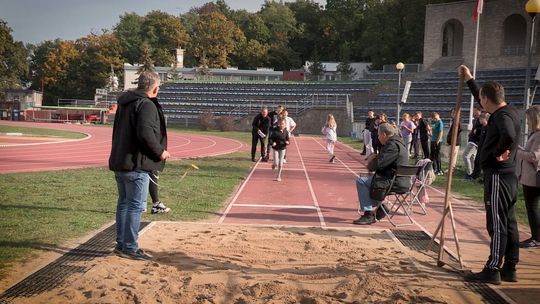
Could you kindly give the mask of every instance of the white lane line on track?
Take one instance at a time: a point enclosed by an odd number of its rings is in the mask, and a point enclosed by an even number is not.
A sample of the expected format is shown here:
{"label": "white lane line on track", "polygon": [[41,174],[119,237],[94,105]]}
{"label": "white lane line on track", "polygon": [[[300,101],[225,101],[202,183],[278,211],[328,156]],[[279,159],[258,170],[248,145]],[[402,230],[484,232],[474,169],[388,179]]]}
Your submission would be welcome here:
{"label": "white lane line on track", "polygon": [[260,159],[253,167],[251,171],[238,190],[235,195],[229,203],[226,209],[218,221],[218,224],[222,224],[238,198],[247,184],[260,162]]}
{"label": "white lane line on track", "polygon": [[317,208],[316,206],[310,205],[273,205],[255,204],[235,204],[235,207],[245,207],[264,208],[275,208],[294,209],[312,209],[316,210]]}
{"label": "white lane line on track", "polygon": [[45,145],[56,144],[78,142],[86,140],[89,140],[93,136],[87,133],[82,133],[86,135],[86,137],[79,139],[68,139],[60,141],[47,142],[33,143],[14,144],[10,145],[0,145],[0,148],[18,147],[31,146]]}
{"label": "white lane line on track", "polygon": [[306,178],[312,199],[314,204],[315,204],[318,216],[320,221],[321,227],[326,227],[326,224],[316,196],[313,187],[308,173],[304,163],[303,158],[298,145],[297,140],[294,136],[293,138],[298,154],[298,156],[301,162]]}

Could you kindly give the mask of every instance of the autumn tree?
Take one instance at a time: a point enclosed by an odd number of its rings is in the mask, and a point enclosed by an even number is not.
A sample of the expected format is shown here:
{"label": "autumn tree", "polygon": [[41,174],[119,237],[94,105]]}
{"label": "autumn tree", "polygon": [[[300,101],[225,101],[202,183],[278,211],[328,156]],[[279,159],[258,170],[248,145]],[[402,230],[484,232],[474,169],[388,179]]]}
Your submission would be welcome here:
{"label": "autumn tree", "polygon": [[0,95],[3,94],[4,90],[9,88],[22,87],[22,79],[27,77],[28,71],[28,64],[26,60],[27,55],[27,51],[22,42],[14,41],[11,34],[12,30],[7,24],[7,23],[0,19]]}
{"label": "autumn tree", "polygon": [[148,43],[144,43],[141,49],[142,50],[142,54],[140,59],[138,60],[141,64],[139,68],[138,69],[138,73],[144,72],[147,71],[154,71],[155,69],[154,62],[151,55],[151,48]]}
{"label": "autumn tree", "polygon": [[228,57],[245,38],[242,32],[234,23],[230,21],[221,13],[214,12],[202,15],[198,19],[192,38],[191,51],[201,64],[205,58],[209,67],[219,67],[224,68],[228,66]]}

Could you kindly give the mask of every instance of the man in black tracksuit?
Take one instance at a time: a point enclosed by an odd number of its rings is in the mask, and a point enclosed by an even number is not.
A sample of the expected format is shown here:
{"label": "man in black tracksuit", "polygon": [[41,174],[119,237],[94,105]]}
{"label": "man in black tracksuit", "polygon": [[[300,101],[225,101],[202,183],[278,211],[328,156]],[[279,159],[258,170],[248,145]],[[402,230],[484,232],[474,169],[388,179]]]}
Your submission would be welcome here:
{"label": "man in black tracksuit", "polygon": [[[270,119],[268,115],[268,108],[263,108],[259,114],[255,117],[252,123],[252,144],[251,155],[252,161],[256,162],[255,156],[257,148],[258,143],[260,142],[261,148],[261,157],[262,161],[267,161],[267,157],[268,157],[265,153],[267,152],[266,145],[265,145],[267,141],[269,133],[270,123]],[[262,133],[265,137],[260,137]]]}
{"label": "man in black tracksuit", "polygon": [[422,112],[416,112],[415,115],[417,122],[417,129],[419,133],[420,141],[423,153],[424,160],[425,159],[429,159],[430,157],[429,139],[428,128],[428,124],[423,120],[422,116]]}
{"label": "man in black tracksuit", "polygon": [[517,198],[518,181],[515,170],[516,164],[516,155],[520,130],[520,118],[516,109],[505,102],[504,89],[499,83],[491,81],[486,83],[479,89],[467,67],[462,65],[459,69],[476,100],[478,101],[484,110],[491,114],[488,122],[486,135],[480,151],[480,166],[484,173],[484,197],[486,212],[487,229],[491,239],[490,246],[490,255],[482,271],[465,276],[466,281],[500,284],[501,280],[513,282],[517,282],[516,268],[519,258],[519,237],[514,208]]}

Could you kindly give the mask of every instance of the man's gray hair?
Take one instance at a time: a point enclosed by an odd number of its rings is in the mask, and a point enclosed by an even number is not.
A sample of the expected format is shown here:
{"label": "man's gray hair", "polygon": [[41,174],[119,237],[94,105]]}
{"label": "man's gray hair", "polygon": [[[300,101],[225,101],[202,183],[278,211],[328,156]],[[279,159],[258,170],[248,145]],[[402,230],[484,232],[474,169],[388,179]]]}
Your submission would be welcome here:
{"label": "man's gray hair", "polygon": [[154,72],[150,71],[144,71],[140,73],[138,80],[138,84],[137,89],[146,91],[147,92],[154,88],[154,86],[160,82],[160,79],[158,74]]}
{"label": "man's gray hair", "polygon": [[389,136],[395,135],[397,131],[395,127],[389,123],[383,123],[378,126],[378,134],[383,133]]}

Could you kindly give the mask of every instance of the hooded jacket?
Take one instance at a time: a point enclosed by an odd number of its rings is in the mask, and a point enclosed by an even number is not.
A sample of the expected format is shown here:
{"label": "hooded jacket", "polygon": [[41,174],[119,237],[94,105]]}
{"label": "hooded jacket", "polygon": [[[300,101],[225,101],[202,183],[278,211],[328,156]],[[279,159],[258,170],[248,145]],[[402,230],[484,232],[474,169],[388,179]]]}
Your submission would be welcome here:
{"label": "hooded jacket", "polygon": [[[371,171],[375,171],[375,174],[382,176],[390,180],[393,178],[397,171],[398,166],[408,165],[408,152],[405,145],[398,135],[394,135],[383,145],[375,161],[369,163],[367,168]],[[402,191],[407,191],[411,185],[410,178],[408,177],[397,177],[392,190],[401,192]]]}
{"label": "hooded jacket", "polygon": [[112,146],[109,161],[109,169],[113,171],[135,171],[139,170],[151,172],[155,170],[162,171],[166,162],[161,159],[161,155],[167,148],[167,135],[165,121],[161,105],[158,103],[157,98],[149,98],[145,91],[139,90],[132,91],[128,91],[119,96],[118,101],[118,108],[115,117],[112,138]]}

